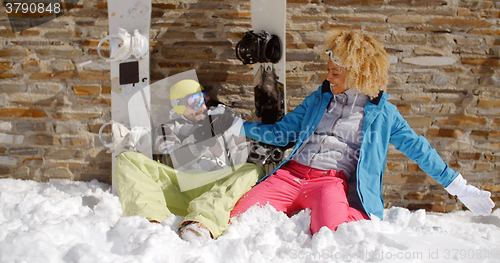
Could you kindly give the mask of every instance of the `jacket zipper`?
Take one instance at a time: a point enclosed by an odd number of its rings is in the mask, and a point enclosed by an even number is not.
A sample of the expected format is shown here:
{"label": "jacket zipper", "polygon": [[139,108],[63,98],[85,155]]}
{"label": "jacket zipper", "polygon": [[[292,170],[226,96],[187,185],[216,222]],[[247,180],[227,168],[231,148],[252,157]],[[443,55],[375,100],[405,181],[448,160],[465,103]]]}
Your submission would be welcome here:
{"label": "jacket zipper", "polygon": [[[343,111],[348,99],[347,94],[345,94],[345,101],[342,102],[341,114],[340,115],[334,122],[331,129],[331,134],[333,134],[333,131],[339,119],[341,119],[343,116]],[[313,160],[319,152],[321,152],[322,147],[325,140],[328,136],[329,135],[327,135],[323,137],[321,143],[320,141],[320,146],[318,150],[311,158],[308,165],[310,167],[312,163]],[[335,97],[334,99],[336,99]]]}

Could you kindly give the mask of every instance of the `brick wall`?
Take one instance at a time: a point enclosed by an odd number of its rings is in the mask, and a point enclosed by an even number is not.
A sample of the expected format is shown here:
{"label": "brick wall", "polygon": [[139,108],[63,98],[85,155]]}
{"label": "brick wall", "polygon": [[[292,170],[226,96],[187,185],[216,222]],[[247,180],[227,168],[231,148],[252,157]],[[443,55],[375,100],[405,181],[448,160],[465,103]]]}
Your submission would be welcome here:
{"label": "brick wall", "polygon": [[[324,31],[334,28],[357,28],[377,37],[386,47],[391,59],[389,92],[390,98],[417,133],[425,136],[449,165],[461,173],[474,185],[492,191],[494,200],[500,205],[500,1],[434,0],[289,0],[287,4],[287,101],[291,110],[321,84],[326,75],[326,58],[321,57]],[[49,23],[13,34],[4,10],[0,8],[0,176],[44,181],[50,178],[68,178],[76,180],[98,179],[110,183],[111,159],[96,137],[100,126],[110,120],[110,80],[108,64],[98,57],[96,49],[99,40],[108,34],[107,3],[102,0],[83,0],[67,14]],[[212,88],[212,95],[241,111],[246,118],[252,119],[253,91],[251,66],[244,65],[234,57],[234,47],[245,31],[250,29],[250,1],[222,0],[153,0],[151,35],[151,77],[153,82],[182,71],[196,69],[202,85]],[[434,211],[449,211],[460,208],[436,182],[395,149],[390,148],[386,170],[384,194],[387,206],[397,205],[415,209],[423,208]]]}

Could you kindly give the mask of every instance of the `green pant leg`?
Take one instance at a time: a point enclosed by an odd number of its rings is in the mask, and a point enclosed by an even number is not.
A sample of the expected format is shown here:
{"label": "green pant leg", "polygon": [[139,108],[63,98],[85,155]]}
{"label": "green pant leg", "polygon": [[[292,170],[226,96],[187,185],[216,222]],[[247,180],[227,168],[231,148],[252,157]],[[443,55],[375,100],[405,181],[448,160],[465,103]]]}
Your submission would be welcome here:
{"label": "green pant leg", "polygon": [[264,170],[256,164],[246,163],[238,170],[226,177],[216,182],[211,189],[204,193],[199,197],[190,202],[188,209],[189,214],[185,218],[183,223],[189,221],[199,222],[205,225],[210,231],[215,239],[220,236],[227,227],[229,220],[230,213],[236,203],[245,193],[249,191],[264,174]]}
{"label": "green pant leg", "polygon": [[172,213],[183,215],[187,214],[187,208],[189,203],[192,199],[181,192],[178,188],[174,170],[139,153],[133,152],[124,152],[117,156],[114,166],[113,173],[113,179],[117,186],[118,193],[122,205],[124,216],[131,216],[135,215],[147,218],[149,220],[161,221],[166,218]]}

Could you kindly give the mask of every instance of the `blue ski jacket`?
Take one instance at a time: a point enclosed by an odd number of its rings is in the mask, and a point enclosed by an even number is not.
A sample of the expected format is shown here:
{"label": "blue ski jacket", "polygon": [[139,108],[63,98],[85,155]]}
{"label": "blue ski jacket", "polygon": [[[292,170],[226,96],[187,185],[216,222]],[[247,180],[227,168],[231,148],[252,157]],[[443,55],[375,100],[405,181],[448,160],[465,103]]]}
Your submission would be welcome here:
{"label": "blue ski jacket", "polygon": [[[382,193],[382,181],[385,169],[389,144],[393,144],[398,150],[417,163],[421,169],[446,188],[459,174],[452,170],[441,158],[425,138],[416,134],[404,119],[393,104],[387,101],[388,94],[381,91],[378,97],[367,102],[364,108],[364,114],[362,133],[362,137],[356,174],[349,182],[349,199],[350,205],[358,209],[363,209],[369,217],[374,215],[382,219],[383,215],[384,203]],[[263,124],[259,122],[244,122],[242,129],[242,133],[251,138],[271,145],[284,146],[291,142],[297,142],[288,157],[276,167],[277,168],[260,180],[264,180],[278,169],[294,155],[306,139],[314,132],[334,94],[330,90],[329,83],[325,80],[317,90],[303,100],[302,104],[297,106],[293,112],[287,114],[278,122],[274,124]]]}

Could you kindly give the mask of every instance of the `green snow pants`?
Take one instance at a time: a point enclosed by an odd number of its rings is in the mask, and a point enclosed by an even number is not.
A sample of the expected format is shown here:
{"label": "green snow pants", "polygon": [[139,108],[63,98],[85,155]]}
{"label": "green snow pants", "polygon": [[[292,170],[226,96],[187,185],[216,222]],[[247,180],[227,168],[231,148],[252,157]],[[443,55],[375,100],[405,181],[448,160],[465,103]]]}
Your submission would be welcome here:
{"label": "green snow pants", "polygon": [[228,225],[230,213],[236,203],[245,193],[251,189],[264,174],[264,170],[258,165],[251,163],[245,163],[234,172],[214,182],[189,190],[182,192],[179,187],[175,169],[153,160],[140,153],[134,152],[123,152],[116,157],[113,172],[113,179],[117,187],[119,197],[122,205],[124,216],[140,216],[150,220],[161,221],[172,214],[185,216],[183,223],[190,221],[200,222],[207,227],[215,238],[221,235]]}

